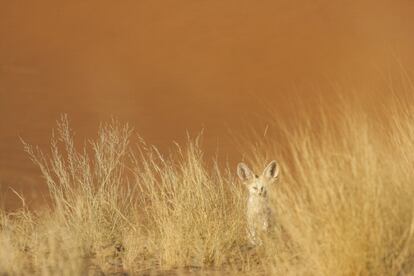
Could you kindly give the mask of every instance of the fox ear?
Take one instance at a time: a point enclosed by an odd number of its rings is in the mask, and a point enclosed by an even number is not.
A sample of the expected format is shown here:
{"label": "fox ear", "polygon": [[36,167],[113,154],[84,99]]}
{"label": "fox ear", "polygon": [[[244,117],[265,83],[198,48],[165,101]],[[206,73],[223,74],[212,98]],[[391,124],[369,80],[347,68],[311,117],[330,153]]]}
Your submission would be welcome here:
{"label": "fox ear", "polygon": [[252,179],[254,176],[254,174],[253,173],[245,163],[239,163],[237,167],[237,173],[240,179],[244,182],[245,182]]}
{"label": "fox ear", "polygon": [[279,166],[275,160],[273,160],[268,164],[263,173],[265,179],[270,180],[275,180],[278,178],[279,172]]}

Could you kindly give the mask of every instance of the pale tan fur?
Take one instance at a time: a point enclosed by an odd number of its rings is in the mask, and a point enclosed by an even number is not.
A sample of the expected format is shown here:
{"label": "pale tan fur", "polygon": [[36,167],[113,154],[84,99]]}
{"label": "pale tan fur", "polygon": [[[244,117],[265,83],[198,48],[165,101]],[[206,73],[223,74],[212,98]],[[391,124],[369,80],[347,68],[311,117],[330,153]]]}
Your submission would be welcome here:
{"label": "pale tan fur", "polygon": [[249,193],[247,204],[246,216],[248,229],[248,234],[250,242],[255,245],[261,244],[260,235],[268,231],[271,223],[271,211],[268,199],[268,186],[273,184],[277,180],[279,173],[279,167],[276,161],[271,161],[260,176],[255,175],[245,163],[239,163],[237,169],[237,173],[240,179],[241,179],[248,189]]}

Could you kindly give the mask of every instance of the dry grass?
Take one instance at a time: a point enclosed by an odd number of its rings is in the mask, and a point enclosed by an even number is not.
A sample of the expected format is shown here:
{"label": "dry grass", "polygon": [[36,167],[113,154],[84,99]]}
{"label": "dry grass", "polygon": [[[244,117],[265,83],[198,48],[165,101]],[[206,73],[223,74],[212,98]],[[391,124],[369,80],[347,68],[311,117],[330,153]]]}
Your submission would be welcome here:
{"label": "dry grass", "polygon": [[352,108],[344,104],[335,114],[323,112],[299,123],[283,126],[270,119],[266,136],[255,134],[240,142],[248,162],[259,169],[270,159],[276,158],[282,166],[282,179],[271,192],[276,224],[262,246],[250,248],[246,240],[244,212],[246,195],[244,188],[235,178],[233,169],[220,168],[215,161],[213,166],[206,166],[198,139],[189,139],[186,145],[177,147],[166,157],[132,133],[129,127],[113,122],[102,126],[96,139],[79,148],[74,144],[71,130],[65,117],[60,121],[48,156],[36,148],[24,144],[32,159],[40,168],[50,190],[51,206],[41,212],[35,213],[24,208],[14,213],[0,212],[0,274],[84,275],[100,272],[109,273],[122,271],[135,274],[165,271],[234,273],[288,275],[405,275],[414,273],[414,201],[414,153],[414,110],[407,105],[397,104],[387,108],[387,116],[379,118],[357,108]]}

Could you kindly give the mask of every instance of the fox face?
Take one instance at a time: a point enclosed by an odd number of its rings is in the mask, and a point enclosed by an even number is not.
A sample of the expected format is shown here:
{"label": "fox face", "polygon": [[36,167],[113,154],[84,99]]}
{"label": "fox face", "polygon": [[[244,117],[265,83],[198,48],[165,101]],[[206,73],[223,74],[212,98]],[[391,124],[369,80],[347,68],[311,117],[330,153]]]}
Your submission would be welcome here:
{"label": "fox face", "polygon": [[267,166],[261,175],[259,176],[253,173],[245,163],[239,163],[237,169],[237,173],[239,177],[248,189],[250,196],[255,197],[267,198],[268,194],[267,187],[277,180],[279,173],[279,167],[276,161],[271,161]]}

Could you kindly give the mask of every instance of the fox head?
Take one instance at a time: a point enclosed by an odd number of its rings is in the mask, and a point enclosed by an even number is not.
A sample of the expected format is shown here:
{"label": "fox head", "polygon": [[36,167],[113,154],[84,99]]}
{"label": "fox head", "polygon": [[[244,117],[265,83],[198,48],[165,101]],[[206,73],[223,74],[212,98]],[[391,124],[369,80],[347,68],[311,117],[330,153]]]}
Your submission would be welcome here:
{"label": "fox head", "polygon": [[271,161],[266,167],[261,175],[259,176],[253,173],[245,163],[239,163],[237,167],[237,173],[239,177],[247,187],[250,195],[251,196],[267,198],[267,187],[276,181],[278,177],[279,173],[279,166],[276,161]]}

